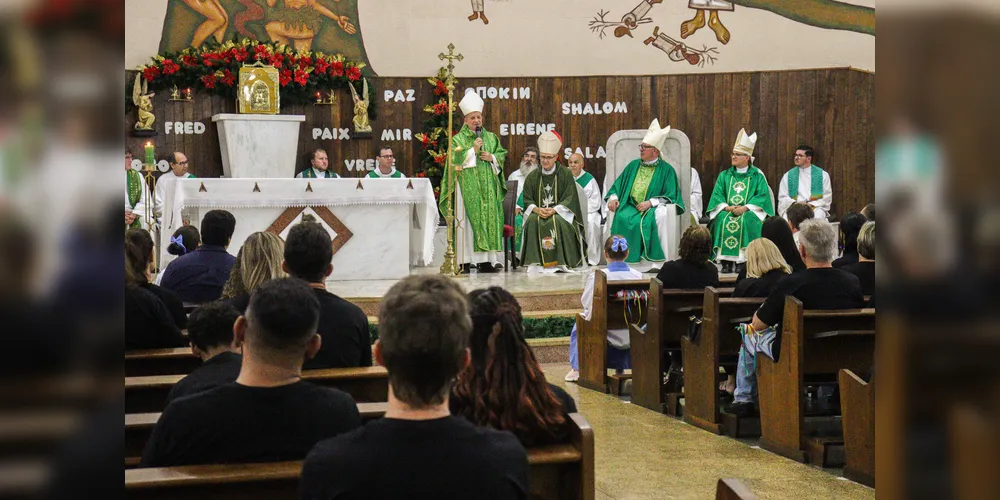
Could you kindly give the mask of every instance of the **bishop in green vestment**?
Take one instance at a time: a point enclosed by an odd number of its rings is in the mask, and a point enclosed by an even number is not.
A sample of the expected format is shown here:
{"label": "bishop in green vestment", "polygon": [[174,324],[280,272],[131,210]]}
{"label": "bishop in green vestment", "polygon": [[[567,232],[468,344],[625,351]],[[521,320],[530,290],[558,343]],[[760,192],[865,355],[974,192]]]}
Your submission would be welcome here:
{"label": "bishop in green vestment", "polygon": [[756,167],[751,165],[752,157],[757,135],[747,136],[745,130],[741,129],[732,156],[732,166],[719,174],[708,205],[710,224],[713,236],[713,259],[734,262],[746,262],[745,251],[750,242],[760,237],[763,219],[774,214],[773,200],[764,174]]}
{"label": "bishop in green vestment", "polygon": [[567,270],[584,265],[584,233],[585,213],[581,209],[576,181],[571,171],[557,162],[561,139],[554,131],[542,133],[538,140],[541,166],[528,174],[524,182],[523,201],[525,207],[520,261],[529,268],[530,272],[539,265],[546,270]]}
{"label": "bishop in green vestment", "polygon": [[[643,260],[651,262],[664,262],[666,258],[668,245],[677,246],[679,242],[661,241],[660,229],[666,227],[666,217],[674,217],[685,212],[685,207],[677,175],[672,165],[662,159],[660,153],[671,127],[660,129],[658,122],[655,118],[640,146],[640,158],[629,163],[619,175],[605,196],[609,209],[614,215],[610,231],[611,235],[622,235],[635,250],[630,252],[626,262],[637,263]],[[676,205],[675,213],[668,213],[665,205]]]}
{"label": "bishop in green vestment", "polygon": [[506,184],[503,178],[503,167],[507,152],[500,144],[498,136],[482,129],[484,101],[474,92],[468,92],[459,104],[464,114],[464,126],[452,139],[451,160],[457,182],[453,185],[446,171],[442,179],[439,207],[444,214],[454,198],[459,201],[454,209],[457,225],[455,250],[460,264],[484,264],[501,265],[504,258],[502,239],[503,233],[503,213],[502,202],[506,192]]}

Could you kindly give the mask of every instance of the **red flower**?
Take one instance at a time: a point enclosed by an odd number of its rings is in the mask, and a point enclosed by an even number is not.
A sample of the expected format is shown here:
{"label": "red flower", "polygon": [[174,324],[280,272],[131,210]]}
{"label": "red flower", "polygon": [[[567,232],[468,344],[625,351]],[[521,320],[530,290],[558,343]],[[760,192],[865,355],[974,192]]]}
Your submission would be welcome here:
{"label": "red flower", "polygon": [[421,178],[426,178],[426,173],[424,172],[418,172],[416,175],[416,177]]}
{"label": "red flower", "polygon": [[280,85],[283,87],[288,85],[292,80],[293,75],[290,69],[282,69],[279,74]]}
{"label": "red flower", "polygon": [[428,135],[424,134],[422,134],[420,140],[422,144],[422,145],[426,147],[431,141],[430,137]]}
{"label": "red flower", "polygon": [[217,79],[214,73],[212,74],[208,74],[201,77],[202,82],[206,88],[211,89],[215,88],[215,86]]}
{"label": "red flower", "polygon": [[298,59],[298,64],[300,68],[304,69],[312,65],[313,65],[313,59],[308,56],[304,56]]}
{"label": "red flower", "polygon": [[236,76],[232,73],[230,69],[225,69],[223,77],[219,80],[223,83],[228,86],[234,86],[236,82]]}
{"label": "red flower", "polygon": [[163,67],[162,71],[164,75],[171,75],[175,73],[180,70],[180,66],[171,59],[164,59],[162,63]]}
{"label": "red flower", "polygon": [[188,55],[182,55],[181,58],[182,63],[187,66],[194,66],[198,64],[198,58],[194,56]]}
{"label": "red flower", "polygon": [[151,66],[143,69],[143,78],[147,81],[152,81],[160,75],[160,69],[155,66]]}
{"label": "red flower", "polygon": [[447,94],[447,89],[443,81],[438,81],[435,87],[434,92],[435,95],[439,96]]}
{"label": "red flower", "polygon": [[350,81],[358,81],[361,77],[361,70],[356,67],[352,67],[347,70],[347,76]]}
{"label": "red flower", "polygon": [[294,73],[294,81],[301,86],[305,86],[307,84],[309,76],[307,72],[301,69],[297,69]]}
{"label": "red flower", "polygon": [[338,61],[334,61],[330,66],[329,72],[331,76],[339,77],[344,75],[344,67],[343,63]]}
{"label": "red flower", "polygon": [[315,70],[317,74],[323,74],[327,72],[330,66],[330,63],[324,59],[320,58],[315,61]]}
{"label": "red flower", "polygon": [[270,58],[270,64],[276,67],[281,67],[284,61],[284,56],[281,54],[273,54]]}
{"label": "red flower", "polygon": [[434,161],[439,164],[443,165],[445,164],[446,156],[443,154],[439,155],[434,156]]}
{"label": "red flower", "polygon": [[230,50],[230,56],[238,62],[242,62],[246,61],[249,56],[247,49],[244,47],[236,47]]}
{"label": "red flower", "polygon": [[268,47],[262,44],[260,44],[254,47],[254,57],[258,60],[262,60],[266,59],[268,51]]}
{"label": "red flower", "polygon": [[442,100],[433,106],[433,110],[435,115],[441,115],[446,114],[448,110],[448,103]]}

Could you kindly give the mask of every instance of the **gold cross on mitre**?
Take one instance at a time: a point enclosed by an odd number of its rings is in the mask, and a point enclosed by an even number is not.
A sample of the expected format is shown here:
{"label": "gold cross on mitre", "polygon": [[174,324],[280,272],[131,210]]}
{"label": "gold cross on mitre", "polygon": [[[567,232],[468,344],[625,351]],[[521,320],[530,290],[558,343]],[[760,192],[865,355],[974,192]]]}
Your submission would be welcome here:
{"label": "gold cross on mitre", "polygon": [[454,71],[455,66],[454,63],[457,59],[460,63],[464,58],[463,54],[454,54],[455,45],[449,42],[448,49],[448,53],[439,53],[439,60],[448,60],[447,71],[447,76],[445,80],[446,85],[450,88],[448,89],[453,91]]}

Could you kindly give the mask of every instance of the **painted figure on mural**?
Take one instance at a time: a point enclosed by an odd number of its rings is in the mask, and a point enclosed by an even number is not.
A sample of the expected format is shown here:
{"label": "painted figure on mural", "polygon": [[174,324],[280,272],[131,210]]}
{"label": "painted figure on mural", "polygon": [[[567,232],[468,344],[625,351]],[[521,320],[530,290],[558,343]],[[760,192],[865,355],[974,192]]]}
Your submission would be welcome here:
{"label": "painted figure on mural", "polygon": [[218,0],[182,0],[186,5],[206,18],[198,27],[195,31],[191,43],[192,46],[197,47],[201,46],[210,36],[214,37],[217,42],[221,43],[225,40],[225,36],[229,23],[229,16]]}
{"label": "painted figure on mural", "polygon": [[338,15],[315,0],[279,0],[267,0],[268,5],[271,9],[268,13],[268,21],[265,28],[271,41],[282,43],[294,46],[296,50],[307,51],[312,50],[312,43],[321,25],[323,16],[335,21],[344,32],[351,35],[357,33],[356,27],[350,22],[350,18],[345,15]]}
{"label": "painted figure on mural", "polygon": [[723,44],[727,44],[731,38],[731,33],[722,23],[719,17],[719,11],[734,11],[734,5],[728,1],[722,0],[689,0],[689,8],[697,10],[695,17],[682,23],[680,32],[681,38],[687,38],[706,25],[705,12],[709,11],[707,25],[715,34],[718,41]]}
{"label": "painted figure on mural", "polygon": [[489,21],[484,11],[484,0],[471,0],[473,14],[468,17],[468,21],[475,21],[476,19],[480,19],[484,25],[488,25]]}

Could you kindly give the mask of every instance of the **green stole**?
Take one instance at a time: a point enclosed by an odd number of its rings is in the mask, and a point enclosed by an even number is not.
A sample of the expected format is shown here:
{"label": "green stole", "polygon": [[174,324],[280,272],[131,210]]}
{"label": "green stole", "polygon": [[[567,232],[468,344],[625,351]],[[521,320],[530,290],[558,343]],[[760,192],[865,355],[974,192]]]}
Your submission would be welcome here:
{"label": "green stole", "polygon": [[[475,168],[464,168],[455,174],[455,180],[461,188],[466,218],[471,226],[473,234],[473,249],[464,249],[465,252],[498,252],[503,251],[502,237],[503,233],[503,199],[506,192],[506,182],[503,176],[505,159],[507,152],[500,144],[499,138],[494,133],[483,130],[482,137],[484,144],[482,150],[490,153],[495,157],[499,167],[499,173],[494,173],[491,163],[477,158]],[[468,153],[477,138],[474,132],[466,125],[452,139],[452,148],[451,160],[453,166],[460,166],[464,164]],[[449,178],[448,172],[444,170],[440,188],[439,208],[444,215],[452,202],[455,186]]]}
{"label": "green stole", "polygon": [[650,209],[644,213],[637,210],[637,203],[655,198],[666,198],[668,203],[676,204],[678,215],[684,213],[685,208],[677,175],[672,166],[661,158],[654,166],[646,166],[638,159],[631,162],[618,177],[605,195],[605,201],[613,195],[618,197],[619,205],[614,217],[610,234],[626,237],[631,249],[625,262],[636,263],[643,259],[654,262],[663,262],[665,258],[659,238],[655,218],[655,209]]}
{"label": "green stole", "polygon": [[[303,172],[303,178],[318,178],[315,173],[315,168],[310,167]],[[337,178],[337,175],[328,170],[324,172],[323,178]]]}
{"label": "green stole", "polygon": [[585,189],[594,178],[589,172],[583,172],[580,177],[576,181],[580,187]]}
{"label": "green stole", "polygon": [[541,167],[530,173],[525,180],[525,186],[522,193],[525,205],[543,208],[555,208],[558,204],[567,208],[575,215],[572,225],[556,214],[545,220],[533,212],[524,222],[524,247],[521,258],[523,265],[539,264],[546,268],[551,268],[561,265],[573,268],[583,265],[583,248],[582,233],[584,221],[577,190],[571,170],[557,163],[553,175],[543,175]]}
{"label": "green stole", "polygon": [[377,169],[369,172],[366,177],[371,178],[402,178],[403,174],[399,171],[395,170],[392,174],[384,176],[380,174]]}
{"label": "green stole", "polygon": [[[713,210],[721,204],[732,206],[754,205],[762,208],[768,216],[774,215],[773,203],[766,180],[762,172],[754,166],[750,166],[746,173],[738,173],[734,166],[720,173],[708,205],[709,210]],[[738,258],[741,249],[746,248],[749,242],[761,236],[762,220],[750,210],[737,218],[727,211],[721,211],[711,223],[713,238],[713,259],[723,256]]]}
{"label": "green stole", "polygon": [[[811,195],[808,201],[815,201],[823,198],[824,195],[823,182],[824,177],[822,169],[814,165],[811,165]],[[788,172],[787,181],[787,187],[790,199],[797,200],[799,192],[800,168],[796,167]]]}
{"label": "green stole", "polygon": [[[131,169],[126,171],[128,202],[131,208],[134,209],[141,199],[142,193],[142,187],[141,174]],[[131,229],[141,228],[141,219],[144,214],[137,214],[138,216],[128,228]]]}

